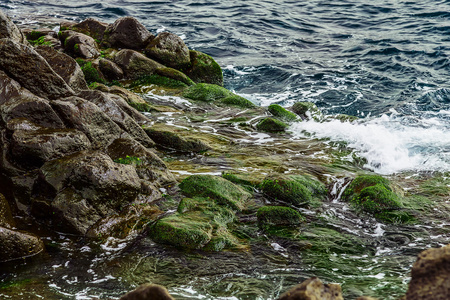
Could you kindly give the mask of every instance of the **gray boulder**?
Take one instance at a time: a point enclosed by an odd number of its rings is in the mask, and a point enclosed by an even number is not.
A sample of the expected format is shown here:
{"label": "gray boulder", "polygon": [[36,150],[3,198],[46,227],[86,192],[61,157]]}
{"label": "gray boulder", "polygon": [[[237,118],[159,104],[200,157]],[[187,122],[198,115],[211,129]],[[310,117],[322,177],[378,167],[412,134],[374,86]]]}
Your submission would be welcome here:
{"label": "gray boulder", "polygon": [[177,69],[181,69],[188,66],[190,61],[190,57],[189,50],[182,39],[176,35],[168,32],[162,32],[148,44],[145,50],[145,54],[149,57],[169,67]]}
{"label": "gray boulder", "polygon": [[67,30],[69,31],[64,31],[60,33],[60,38],[63,43],[65,51],[73,56],[78,57],[89,59],[94,59],[100,56],[99,47],[96,41],[91,37],[87,35],[75,31]]}
{"label": "gray boulder", "polygon": [[0,69],[7,73],[10,77],[18,82],[21,86],[26,88],[34,94],[51,100],[70,96],[75,93],[67,84],[51,67],[44,58],[35,51],[32,47],[22,44],[17,43],[11,39],[0,39],[0,46]]}
{"label": "gray boulder", "polygon": [[118,65],[111,61],[106,59],[100,59],[99,62],[99,69],[104,76],[107,81],[110,81],[123,79],[124,75],[123,71]]}
{"label": "gray boulder", "polygon": [[144,48],[149,41],[155,37],[137,20],[133,17],[123,17],[116,20],[113,24],[109,25],[104,34],[103,39],[109,46],[117,48],[123,48],[139,50]]}
{"label": "gray boulder", "polygon": [[124,72],[126,77],[130,79],[136,79],[144,75],[150,75],[154,73],[156,69],[163,68],[164,66],[157,62],[134,50],[125,49],[118,52],[114,57],[114,62],[120,66]]}
{"label": "gray boulder", "polygon": [[108,24],[97,20],[92,18],[88,18],[83,21],[77,24],[69,25],[68,28],[66,26],[65,30],[68,29],[82,33],[91,37],[99,41],[101,41],[103,38],[104,33],[108,26]]}

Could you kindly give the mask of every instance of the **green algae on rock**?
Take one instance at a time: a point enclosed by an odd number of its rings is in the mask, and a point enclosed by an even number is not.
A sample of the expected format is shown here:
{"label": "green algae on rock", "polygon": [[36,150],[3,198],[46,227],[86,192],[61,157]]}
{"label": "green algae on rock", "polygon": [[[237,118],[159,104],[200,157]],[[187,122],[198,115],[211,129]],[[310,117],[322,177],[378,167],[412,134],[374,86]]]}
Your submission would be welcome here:
{"label": "green algae on rock", "polygon": [[244,108],[254,108],[257,106],[256,105],[252,103],[252,102],[245,98],[234,94],[231,95],[226,97],[220,100],[220,102],[225,104],[239,107]]}
{"label": "green algae on rock", "polygon": [[288,126],[287,124],[279,120],[270,117],[262,119],[260,122],[257,123],[256,128],[259,130],[269,132],[281,132],[285,131]]}
{"label": "green algae on rock", "polygon": [[190,67],[183,71],[195,82],[198,83],[208,83],[223,86],[223,76],[221,67],[218,65],[212,57],[204,53],[194,50],[190,50]]}
{"label": "green algae on rock", "polygon": [[214,84],[200,83],[190,87],[184,91],[183,96],[190,99],[195,100],[208,102],[213,101],[224,98],[233,95],[230,91],[224,88]]}
{"label": "green algae on rock", "polygon": [[208,175],[191,175],[182,181],[179,186],[182,192],[189,197],[209,197],[216,200],[218,203],[229,206],[229,207],[240,211],[246,208],[247,202],[251,197],[251,194],[242,188],[225,179],[218,176]]}
{"label": "green algae on rock", "polygon": [[282,206],[264,206],[259,208],[257,212],[257,217],[259,225],[289,226],[301,224],[305,219],[299,212],[291,208]]}
{"label": "green algae on rock", "polygon": [[298,119],[297,115],[287,110],[281,106],[277,104],[272,104],[268,106],[268,110],[271,114],[285,122],[293,122],[298,120]]}

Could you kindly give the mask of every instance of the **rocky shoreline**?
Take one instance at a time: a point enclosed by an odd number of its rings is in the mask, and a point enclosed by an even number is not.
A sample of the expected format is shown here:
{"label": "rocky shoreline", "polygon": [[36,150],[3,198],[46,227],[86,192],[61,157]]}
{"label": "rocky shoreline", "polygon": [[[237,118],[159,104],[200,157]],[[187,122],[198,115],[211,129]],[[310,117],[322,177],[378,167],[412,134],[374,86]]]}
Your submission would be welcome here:
{"label": "rocky shoreline", "polygon": [[[348,207],[349,218],[364,223],[369,219],[398,231],[402,226],[411,231],[407,242],[401,234],[389,236],[385,243],[411,243],[413,237],[425,240],[427,235],[442,235],[442,242],[449,242],[450,229],[445,226],[450,212],[447,176],[410,175],[407,180],[394,176],[388,179],[363,169],[364,162],[343,144],[331,144],[326,141],[292,139],[288,130],[290,123],[311,119],[321,122],[357,122],[355,117],[341,115],[325,118],[312,103],[298,102],[289,110],[275,104],[257,108],[252,102],[225,89],[220,66],[208,55],[188,48],[180,37],[165,31],[154,37],[136,18],[124,17],[110,25],[90,18],[80,23],[61,22],[59,33],[49,29],[20,29],[0,10],[0,100],[1,134],[0,261],[9,263],[44,254],[49,247],[39,236],[39,231],[67,234],[94,240],[126,239],[130,244],[144,236],[164,247],[170,247],[181,253],[199,251],[213,255],[227,252],[238,255],[261,248],[262,252],[281,249],[282,256],[298,253],[309,256],[314,264],[330,264],[330,253],[373,255],[375,249],[371,238],[352,235],[340,229],[338,223],[332,225],[326,214],[337,202]],[[413,268],[411,285],[404,299],[426,299],[431,292],[433,299],[447,299],[450,287],[448,280],[449,246],[422,253]],[[342,299],[340,287],[322,284],[319,280],[311,279],[299,286],[293,299]],[[0,291],[13,298],[21,287],[5,282]],[[117,270],[121,277],[135,276],[126,270]],[[425,233],[417,225],[434,225]],[[291,299],[288,292],[279,299]],[[125,295],[122,299],[140,299]]]}

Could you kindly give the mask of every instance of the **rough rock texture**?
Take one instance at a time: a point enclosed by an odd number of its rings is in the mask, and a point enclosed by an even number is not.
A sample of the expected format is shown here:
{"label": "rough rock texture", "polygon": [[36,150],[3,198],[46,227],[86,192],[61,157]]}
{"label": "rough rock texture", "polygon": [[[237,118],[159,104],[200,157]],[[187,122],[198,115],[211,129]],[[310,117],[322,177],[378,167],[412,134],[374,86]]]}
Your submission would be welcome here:
{"label": "rough rock texture", "polygon": [[443,247],[435,249],[428,249],[420,253],[417,260],[412,267],[411,278],[406,296],[406,300],[430,299],[439,300],[450,299],[450,244]]}
{"label": "rough rock texture", "polygon": [[37,237],[33,235],[1,227],[0,226],[0,261],[6,261],[31,256],[40,253],[44,248],[42,241]]}
{"label": "rough rock texture", "polygon": [[91,102],[78,97],[70,97],[62,100],[58,100],[51,102],[54,109],[61,117],[67,126],[68,127],[77,129],[85,133],[90,140],[94,148],[103,147],[107,145],[120,136],[122,132],[119,126],[115,123],[96,105]]}
{"label": "rough rock texture", "polygon": [[145,50],[146,55],[153,59],[154,59],[169,67],[180,69],[187,66],[190,61],[190,57],[189,50],[181,38],[174,34],[167,32],[162,32],[149,43]]}
{"label": "rough rock texture", "polygon": [[143,284],[137,288],[133,291],[128,293],[120,298],[120,300],[172,300],[174,299],[168,292],[166,288],[158,285],[150,284]]}
{"label": "rough rock texture", "polygon": [[170,127],[163,128],[153,127],[145,127],[145,131],[157,144],[159,146],[166,148],[175,150],[181,152],[190,153],[203,152],[211,149],[211,147],[202,141],[197,139],[182,136],[170,130]]}
{"label": "rough rock texture", "polygon": [[67,55],[61,52],[57,51],[53,48],[49,46],[39,46],[35,48],[38,53],[45,59],[56,73],[61,76],[68,85],[76,92],[88,89],[84,76],[83,72],[78,64],[74,59]]}
{"label": "rough rock texture", "polygon": [[118,65],[111,61],[106,59],[100,59],[99,64],[99,68],[101,72],[104,76],[106,80],[110,81],[123,79],[124,75],[123,71]]}
{"label": "rough rock texture", "polygon": [[154,73],[156,69],[165,67],[164,66],[136,51],[127,49],[119,51],[114,58],[114,62],[120,66],[124,72],[126,77],[132,79],[136,79],[144,75],[150,75]]}
{"label": "rough rock texture", "polygon": [[312,277],[283,294],[277,300],[343,300],[342,291],[340,285],[336,284],[323,284],[321,280],[316,277]]}
{"label": "rough rock texture", "polygon": [[43,57],[36,52],[33,48],[16,42],[10,39],[2,39],[0,42],[0,53],[3,53],[0,57],[0,70],[2,70],[11,78],[19,82],[21,86],[25,87],[33,93],[42,97],[50,99],[56,99],[73,95],[73,90],[67,84],[51,67]]}
{"label": "rough rock texture", "polygon": [[214,59],[210,56],[201,52],[193,50],[190,50],[190,66],[185,72],[194,82],[199,83],[208,83],[223,86],[223,76],[221,67],[216,63]]}
{"label": "rough rock texture", "polygon": [[96,41],[91,37],[87,35],[77,32],[68,30],[70,31],[65,31],[61,32],[60,37],[63,42],[64,47],[65,51],[77,57],[80,57],[88,59],[92,59],[96,58],[100,56],[99,47]]}
{"label": "rough rock texture", "polygon": [[64,30],[68,29],[82,33],[88,35],[93,38],[100,41],[104,38],[103,37],[104,33],[108,25],[107,23],[101,22],[92,18],[88,18],[83,21],[77,24],[69,26],[60,30]]}
{"label": "rough rock texture", "polygon": [[0,195],[0,226],[3,227],[10,228],[14,227],[15,223],[13,218],[9,204],[5,197],[1,194]]}
{"label": "rough rock texture", "polygon": [[34,200],[34,211],[45,219],[50,218],[56,221],[55,226],[65,231],[80,234],[85,234],[89,228],[103,217],[116,213],[135,199],[141,188],[141,183],[136,171],[132,166],[115,163],[106,154],[96,151],[84,151],[48,162],[40,169],[39,179],[34,188],[37,194]]}
{"label": "rough rock texture", "polygon": [[19,43],[23,43],[28,44],[28,43],[25,36],[11,20],[4,12],[0,10],[0,39],[5,38],[9,38]]}
{"label": "rough rock texture", "polygon": [[155,37],[137,20],[133,17],[124,17],[116,20],[113,24],[109,25],[105,32],[104,37],[104,41],[112,47],[121,48],[133,49],[138,50],[144,48],[147,43]]}

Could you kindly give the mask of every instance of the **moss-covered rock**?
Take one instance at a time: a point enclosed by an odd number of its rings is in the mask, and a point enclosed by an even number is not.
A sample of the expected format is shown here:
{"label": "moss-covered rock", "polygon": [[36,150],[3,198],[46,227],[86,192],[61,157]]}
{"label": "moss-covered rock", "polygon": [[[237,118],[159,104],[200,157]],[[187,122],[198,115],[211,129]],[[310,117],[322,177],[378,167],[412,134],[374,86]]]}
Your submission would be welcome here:
{"label": "moss-covered rock", "polygon": [[240,210],[246,209],[247,201],[251,198],[251,194],[240,187],[225,179],[217,176],[209,175],[191,175],[182,181],[179,186],[184,194],[189,197],[208,197],[216,200],[220,204],[228,206],[233,209]]}
{"label": "moss-covered rock", "polygon": [[86,61],[82,59],[76,59],[77,63],[80,65],[81,69],[82,70],[87,84],[90,85],[94,83],[101,83],[105,85],[106,81],[103,75],[95,65],[90,61]]}
{"label": "moss-covered rock", "polygon": [[303,119],[311,119],[311,118],[318,121],[322,118],[322,115],[320,111],[314,103],[308,102],[297,102],[291,107],[292,111],[298,115]]}
{"label": "moss-covered rock", "polygon": [[298,225],[304,221],[305,219],[299,212],[291,208],[282,206],[265,206],[258,209],[257,214],[258,223],[263,226],[266,225],[283,226]]}
{"label": "moss-covered rock", "polygon": [[156,69],[155,73],[158,75],[181,82],[188,86],[196,85],[195,84],[190,78],[180,71],[176,70],[176,69],[164,67],[165,68],[160,68]]}
{"label": "moss-covered rock", "polygon": [[223,86],[223,76],[221,67],[216,63],[214,59],[210,56],[201,52],[193,50],[190,50],[190,67],[184,71],[194,82],[199,83],[208,83]]}
{"label": "moss-covered rock", "polygon": [[252,103],[252,102],[245,98],[234,94],[231,95],[220,100],[223,104],[240,107],[243,108],[252,108],[256,107],[256,105]]}
{"label": "moss-covered rock", "polygon": [[173,131],[168,130],[168,126],[162,129],[157,127],[144,127],[144,129],[147,134],[157,145],[162,147],[172,149],[181,152],[189,153],[196,152],[203,152],[211,149],[211,147],[202,141],[197,139],[182,136]]}
{"label": "moss-covered rock", "polygon": [[380,213],[386,211],[400,209],[401,207],[398,197],[391,189],[389,181],[384,177],[377,175],[360,175],[354,179],[343,193],[342,198],[346,200],[365,211],[371,213]]}
{"label": "moss-covered rock", "polygon": [[166,32],[160,32],[146,47],[145,52],[147,56],[158,61],[167,66],[177,69],[183,69],[189,64],[190,60],[189,50],[182,39],[176,35],[172,33]]}
{"label": "moss-covered rock", "polygon": [[272,118],[268,117],[270,118],[265,118],[260,121],[256,126],[257,129],[262,131],[271,132],[281,132],[285,131],[288,126],[287,124],[279,120]]}
{"label": "moss-covered rock", "polygon": [[293,113],[287,110],[281,106],[277,104],[272,104],[268,106],[268,110],[271,114],[280,119],[286,122],[293,122],[299,119],[298,118],[294,113]]}
{"label": "moss-covered rock", "polygon": [[217,85],[204,83],[200,83],[190,87],[184,91],[183,96],[190,99],[195,100],[209,102],[228,97],[233,95],[231,92],[224,88]]}
{"label": "moss-covered rock", "polygon": [[133,88],[138,86],[147,85],[152,85],[152,84],[164,87],[177,89],[178,88],[184,88],[188,86],[184,82],[163,76],[156,74],[152,74],[150,75],[144,75],[140,77],[131,84],[132,89]]}

